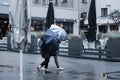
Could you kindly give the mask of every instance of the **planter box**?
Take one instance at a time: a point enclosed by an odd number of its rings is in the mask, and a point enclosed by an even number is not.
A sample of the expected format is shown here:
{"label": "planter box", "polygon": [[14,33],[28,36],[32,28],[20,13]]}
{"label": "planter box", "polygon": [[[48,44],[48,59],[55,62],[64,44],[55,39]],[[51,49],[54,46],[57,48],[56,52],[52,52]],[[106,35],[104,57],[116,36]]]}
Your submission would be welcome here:
{"label": "planter box", "polygon": [[28,52],[32,53],[36,53],[35,52],[37,49],[37,43],[38,45],[37,41],[37,37],[33,35],[31,35],[31,44],[29,50],[28,48]]}
{"label": "planter box", "polygon": [[107,55],[106,53],[107,58],[120,58],[120,39],[109,39],[107,43],[106,49]]}
{"label": "planter box", "polygon": [[81,39],[70,39],[68,42],[68,55],[75,56],[80,56],[82,53],[83,49],[83,45],[82,41],[84,40]]}

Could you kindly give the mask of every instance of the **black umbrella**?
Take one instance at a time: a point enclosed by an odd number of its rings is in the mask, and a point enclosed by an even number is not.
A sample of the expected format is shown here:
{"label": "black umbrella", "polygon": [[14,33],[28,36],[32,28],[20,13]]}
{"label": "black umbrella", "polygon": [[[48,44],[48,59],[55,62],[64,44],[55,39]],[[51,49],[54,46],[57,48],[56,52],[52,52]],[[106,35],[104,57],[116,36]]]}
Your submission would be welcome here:
{"label": "black umbrella", "polygon": [[46,23],[45,26],[47,29],[50,28],[51,24],[54,24],[54,10],[53,5],[51,0],[49,2],[49,3],[47,15],[46,19]]}
{"label": "black umbrella", "polygon": [[96,9],[95,0],[91,0],[91,2],[88,16],[88,21],[89,25],[88,32],[88,37],[87,35],[88,42],[92,42],[96,40]]}

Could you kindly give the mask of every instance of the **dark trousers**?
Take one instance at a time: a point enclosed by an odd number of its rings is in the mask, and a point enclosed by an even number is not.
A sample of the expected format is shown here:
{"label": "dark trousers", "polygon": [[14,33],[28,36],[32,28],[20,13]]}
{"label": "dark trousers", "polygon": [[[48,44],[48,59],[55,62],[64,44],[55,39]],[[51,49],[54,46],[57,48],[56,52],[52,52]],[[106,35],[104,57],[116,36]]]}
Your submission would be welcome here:
{"label": "dark trousers", "polygon": [[48,67],[49,59],[51,58],[45,58],[45,60],[41,63],[41,67],[45,66],[46,70]]}

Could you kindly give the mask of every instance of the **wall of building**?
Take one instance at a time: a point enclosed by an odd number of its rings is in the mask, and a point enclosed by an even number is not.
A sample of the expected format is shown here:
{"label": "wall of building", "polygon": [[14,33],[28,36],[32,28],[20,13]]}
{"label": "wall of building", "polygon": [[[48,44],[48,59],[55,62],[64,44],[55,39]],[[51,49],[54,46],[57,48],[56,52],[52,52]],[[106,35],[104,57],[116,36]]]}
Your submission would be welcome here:
{"label": "wall of building", "polygon": [[[54,7],[54,12],[55,10],[54,15],[55,13],[55,18],[60,19],[64,21],[69,20],[73,21],[74,26],[73,27],[73,33],[75,34],[79,34],[78,20],[78,11],[73,9],[68,8]],[[31,7],[31,16],[33,17],[37,17],[46,18],[47,11],[48,7],[45,6],[33,5]]]}
{"label": "wall of building", "polygon": [[101,15],[101,8],[108,8],[108,5],[110,5],[109,9],[110,7],[110,12],[109,13],[114,11],[116,8],[116,10],[120,10],[120,0],[96,0],[96,6],[97,10],[96,8],[97,16],[98,17],[102,16]]}

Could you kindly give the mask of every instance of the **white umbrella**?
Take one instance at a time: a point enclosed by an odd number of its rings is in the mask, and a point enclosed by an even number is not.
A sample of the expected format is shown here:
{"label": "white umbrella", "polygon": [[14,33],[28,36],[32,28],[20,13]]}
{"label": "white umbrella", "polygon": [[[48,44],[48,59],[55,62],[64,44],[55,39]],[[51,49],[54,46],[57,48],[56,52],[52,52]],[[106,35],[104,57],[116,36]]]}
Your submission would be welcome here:
{"label": "white umbrella", "polygon": [[31,43],[31,38],[30,29],[31,19],[30,12],[30,8],[28,2],[29,4],[29,0],[11,0],[9,15],[9,21],[12,27],[11,38],[11,44],[13,49],[18,47],[19,45],[20,47],[20,80],[23,80],[23,67],[22,63],[23,65],[22,56],[23,52],[22,52],[24,48],[26,42],[27,43]]}
{"label": "white umbrella", "polygon": [[11,43],[12,48],[16,48],[18,43],[22,43],[24,41],[28,41],[26,42],[31,43],[31,39],[30,35],[31,37],[30,30],[31,19],[30,12],[30,8],[28,2],[29,4],[29,0],[11,0],[10,8],[9,15],[9,21],[12,26],[12,32],[11,37],[12,41],[11,39],[12,45]]}
{"label": "white umbrella", "polygon": [[65,40],[67,35],[67,34],[64,29],[54,24],[52,24],[50,28],[50,30],[57,34],[58,35],[58,39],[63,40]]}
{"label": "white umbrella", "polygon": [[57,39],[58,35],[51,30],[49,29],[46,31],[45,32],[43,36],[44,39],[46,44],[48,43],[53,39]]}
{"label": "white umbrella", "polygon": [[50,28],[46,31],[45,32],[43,36],[44,39],[46,44],[48,43],[53,39],[65,40],[67,35],[64,29],[54,24],[52,24]]}

